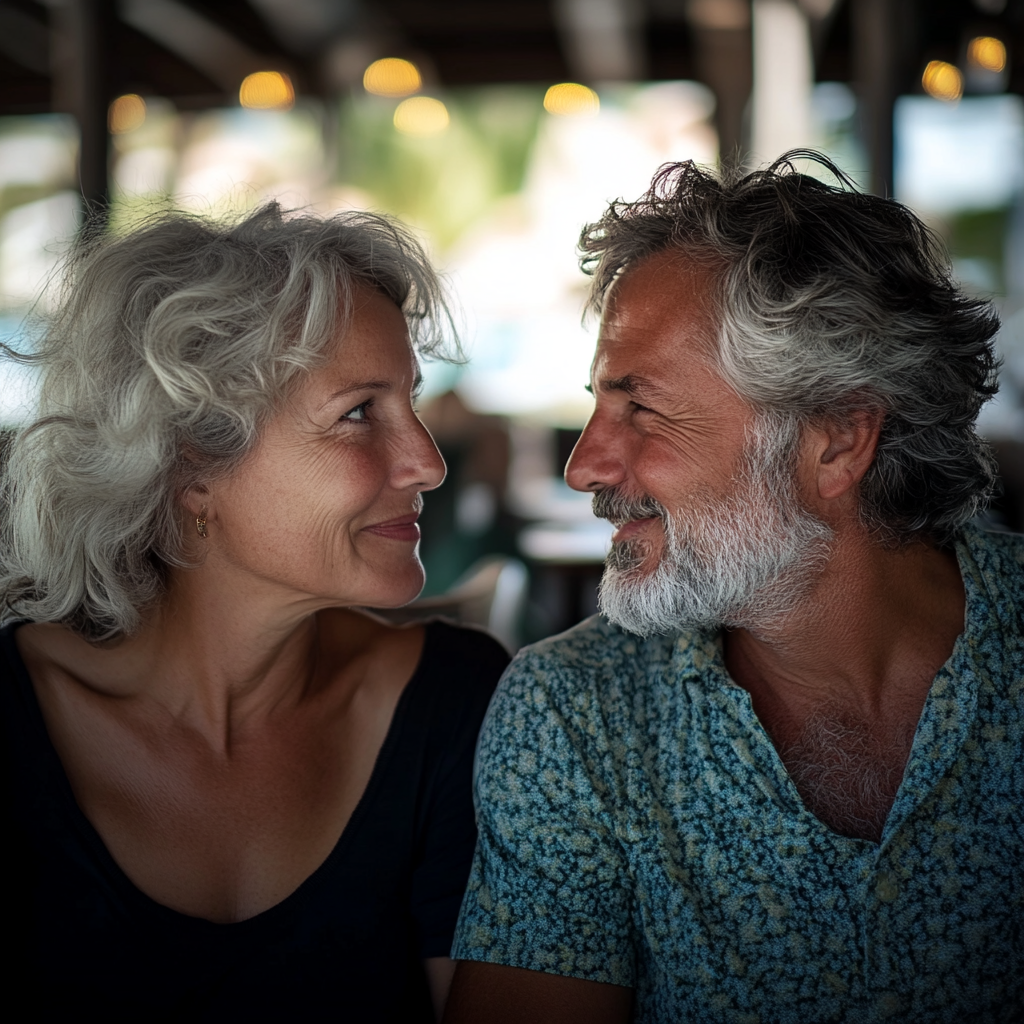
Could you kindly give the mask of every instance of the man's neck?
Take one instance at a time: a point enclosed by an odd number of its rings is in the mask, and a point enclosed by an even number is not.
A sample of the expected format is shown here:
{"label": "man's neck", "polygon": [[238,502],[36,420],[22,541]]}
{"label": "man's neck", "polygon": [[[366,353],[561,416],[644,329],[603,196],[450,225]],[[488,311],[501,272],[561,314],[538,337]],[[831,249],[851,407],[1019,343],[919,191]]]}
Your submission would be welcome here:
{"label": "man's neck", "polygon": [[956,556],[921,542],[896,550],[881,547],[860,530],[838,535],[827,567],[803,600],[775,628],[760,635],[746,629],[729,630],[725,638],[725,659],[733,678],[745,688],[773,694],[777,702],[794,707],[834,701],[869,719],[900,693],[929,683],[950,654],[964,623],[965,596]]}
{"label": "man's neck", "polygon": [[775,629],[760,636],[742,628],[725,635],[725,661],[732,678],[751,693],[754,710],[770,736],[808,808],[837,832],[877,841],[900,782],[920,714],[934,675],[950,655],[964,624],[964,587],[954,555],[921,543],[897,551],[881,548],[859,531],[838,537],[833,557],[812,591]]}

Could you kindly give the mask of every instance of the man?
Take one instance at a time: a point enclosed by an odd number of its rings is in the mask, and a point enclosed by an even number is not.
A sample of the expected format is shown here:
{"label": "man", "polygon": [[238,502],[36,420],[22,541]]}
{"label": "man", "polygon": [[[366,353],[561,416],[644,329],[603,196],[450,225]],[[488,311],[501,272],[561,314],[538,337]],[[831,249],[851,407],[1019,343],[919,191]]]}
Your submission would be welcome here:
{"label": "man", "polygon": [[726,183],[688,163],[664,168],[638,203],[616,203],[581,239],[602,324],[592,376],[596,407],[565,472],[571,487],[593,492],[595,512],[617,525],[600,595],[602,615],[520,653],[498,689],[478,749],[477,790],[480,841],[453,954],[460,962],[446,1020],[461,1022],[947,1021],[1024,1019],[1024,827],[1024,630],[1024,537],[986,533],[971,523],[993,492],[994,467],[972,424],[994,387],[994,313],[958,292],[936,241],[910,212],[891,200],[858,194],[826,160],[839,188],[796,173],[785,157],[768,170]]}

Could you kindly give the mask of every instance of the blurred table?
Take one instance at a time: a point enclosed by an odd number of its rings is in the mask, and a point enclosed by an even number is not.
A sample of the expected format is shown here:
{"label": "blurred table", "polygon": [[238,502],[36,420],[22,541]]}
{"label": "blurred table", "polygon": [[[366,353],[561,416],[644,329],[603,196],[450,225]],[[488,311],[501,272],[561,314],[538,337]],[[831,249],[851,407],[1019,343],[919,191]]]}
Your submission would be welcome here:
{"label": "blurred table", "polygon": [[529,562],[534,580],[531,596],[537,634],[544,635],[560,632],[596,612],[598,607],[597,595],[605,558],[610,547],[613,525],[592,515],[590,495],[573,491],[559,478],[538,478],[519,490],[515,497],[516,513],[529,521],[518,534],[518,549]]}

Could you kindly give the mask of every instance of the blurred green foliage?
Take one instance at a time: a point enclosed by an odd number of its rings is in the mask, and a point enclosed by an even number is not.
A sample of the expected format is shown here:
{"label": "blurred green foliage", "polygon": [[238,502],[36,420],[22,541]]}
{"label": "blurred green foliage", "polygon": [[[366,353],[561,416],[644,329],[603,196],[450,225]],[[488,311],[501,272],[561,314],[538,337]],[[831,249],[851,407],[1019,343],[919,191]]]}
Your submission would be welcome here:
{"label": "blurred green foliage", "polygon": [[39,184],[12,184],[0,190],[0,218],[9,211],[37,200],[47,198],[55,192],[57,188],[51,183],[47,182]]}
{"label": "blurred green foliage", "polygon": [[341,107],[335,178],[365,191],[384,209],[420,226],[442,250],[449,246],[500,197],[520,191],[543,108],[543,89],[534,87],[504,86],[445,92],[444,99],[451,119],[446,131],[423,137],[404,135],[394,128],[393,117],[397,102],[366,96],[352,97]]}
{"label": "blurred green foliage", "polygon": [[945,241],[954,260],[977,260],[990,269],[992,278],[992,291],[1001,295],[1006,293],[1005,267],[1005,255],[1011,211],[1008,207],[994,209],[963,212],[949,216],[946,222]]}

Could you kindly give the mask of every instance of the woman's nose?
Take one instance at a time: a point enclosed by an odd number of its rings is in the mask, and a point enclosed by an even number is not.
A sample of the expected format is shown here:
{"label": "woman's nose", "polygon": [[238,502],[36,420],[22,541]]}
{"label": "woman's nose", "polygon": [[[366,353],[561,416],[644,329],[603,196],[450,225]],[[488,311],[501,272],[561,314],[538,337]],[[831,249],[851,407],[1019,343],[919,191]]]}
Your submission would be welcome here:
{"label": "woman's nose", "polygon": [[414,486],[421,491],[437,489],[444,480],[447,472],[446,464],[431,435],[420,421],[416,420],[413,434],[398,440],[400,465],[396,485],[403,487]]}

